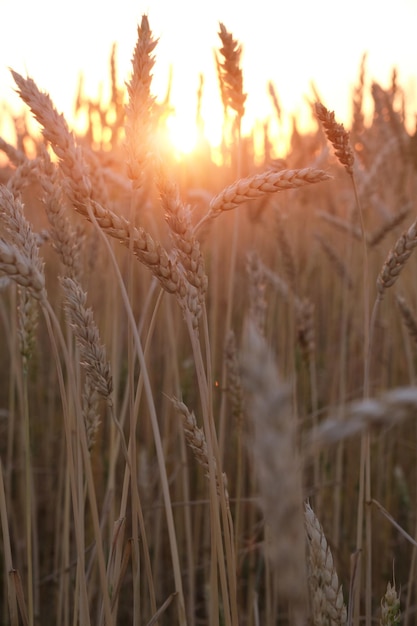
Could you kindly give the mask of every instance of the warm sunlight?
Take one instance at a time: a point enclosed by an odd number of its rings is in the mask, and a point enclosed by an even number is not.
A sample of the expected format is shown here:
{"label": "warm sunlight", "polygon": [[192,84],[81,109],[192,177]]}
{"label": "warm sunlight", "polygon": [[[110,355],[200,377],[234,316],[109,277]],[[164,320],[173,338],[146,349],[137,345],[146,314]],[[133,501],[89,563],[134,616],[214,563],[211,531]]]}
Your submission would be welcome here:
{"label": "warm sunlight", "polygon": [[[357,81],[359,64],[364,51],[368,52],[367,65],[368,81],[377,80],[384,86],[389,85],[392,70],[396,66],[409,104],[417,98],[415,69],[409,43],[414,37],[413,27],[417,19],[417,4],[406,0],[397,1],[395,12],[379,12],[378,30],[374,24],[374,9],[380,6],[378,2],[361,3],[355,0],[344,17],[344,31],[352,34],[342,47],[337,29],[326,29],[321,15],[332,14],[334,3],[326,0],[320,14],[311,2],[289,3],[278,8],[263,0],[258,3],[258,10],[246,9],[234,0],[212,2],[197,6],[187,0],[180,0],[175,6],[162,0],[140,6],[121,0],[116,13],[100,4],[74,1],[65,16],[65,29],[53,27],[54,21],[60,24],[61,17],[51,0],[42,0],[35,5],[4,0],[2,4],[3,35],[0,41],[0,100],[23,110],[14,90],[8,67],[33,77],[41,88],[49,93],[57,108],[71,123],[79,73],[83,71],[85,95],[95,100],[108,95],[109,59],[112,43],[117,43],[116,66],[117,80],[120,87],[124,85],[131,69],[131,54],[136,38],[136,27],[143,12],[148,12],[151,28],[157,39],[152,89],[158,101],[164,100],[172,70],[171,103],[176,115],[169,119],[170,138],[178,153],[189,153],[196,141],[196,110],[200,76],[205,76],[201,97],[201,118],[204,125],[204,135],[211,144],[220,145],[223,116],[213,52],[219,48],[219,21],[223,22],[242,46],[243,88],[247,96],[243,126],[246,132],[269,118],[274,123],[275,112],[267,91],[268,81],[274,81],[283,114],[281,126],[275,134],[281,141],[290,128],[293,114],[304,121],[311,119],[306,97],[312,98],[311,83],[315,85],[322,98],[343,123],[349,123],[351,116],[351,89]],[[37,33],[44,23],[52,25],[43,45]],[[392,41],[393,33],[401,34],[392,46],[386,46],[387,36]],[[100,29],[95,29],[96,9],[100,11]],[[188,16],[187,21],[179,18],[183,14]],[[16,35],[17,23],[22,30]],[[90,45],[94,30],[94,46]],[[73,33],[78,41],[74,47]],[[24,22],[19,18],[25,13]]]}
{"label": "warm sunlight", "polygon": [[155,624],[198,626],[412,625],[416,621],[417,450],[417,72],[415,46],[417,0],[296,1],[162,0],[103,2],[96,0],[0,0],[0,561],[0,623],[12,626]]}
{"label": "warm sunlight", "polygon": [[188,117],[184,117],[179,115],[173,114],[167,121],[168,138],[170,142],[179,156],[191,153],[196,147],[198,135],[195,121]]}
{"label": "warm sunlight", "polygon": [[[205,4],[198,13],[187,0],[181,0],[178,10],[162,0],[153,3],[148,15],[151,29],[157,41],[154,56],[151,91],[158,103],[165,102],[168,95],[170,113],[167,118],[168,141],[177,159],[189,154],[206,142],[215,150],[221,145],[224,120],[215,57],[220,52],[219,21],[224,22],[242,47],[243,91],[247,95],[242,123],[243,135],[253,137],[254,152],[262,159],[266,131],[272,158],[285,156],[295,122],[298,132],[308,132],[313,124],[310,104],[318,94],[343,124],[350,124],[352,113],[352,88],[357,84],[360,60],[366,50],[368,88],[375,79],[384,87],[389,86],[393,69],[398,68],[398,79],[404,91],[408,129],[414,124],[412,103],[417,100],[417,81],[409,51],[407,31],[417,18],[417,6],[402,0],[386,25],[381,22],[378,31],[364,27],[373,20],[372,3],[356,8],[361,14],[360,22],[354,20],[355,6],[345,17],[346,29],[356,33],[342,53],[337,36],[331,31],[322,38],[316,36],[321,18],[307,1],[303,3],[303,20],[289,5],[280,9],[280,22],[288,25],[277,38],[272,6],[265,12],[247,13],[234,1]],[[33,77],[41,89],[49,93],[58,111],[63,113],[72,128],[90,133],[93,140],[104,149],[112,134],[110,118],[119,115],[120,111],[106,111],[111,98],[110,73],[110,51],[115,43],[115,52],[111,71],[121,93],[129,78],[131,70],[131,51],[134,47],[141,10],[121,1],[116,18],[101,7],[102,24],[93,49],[90,44],[92,12],[85,14],[82,23],[78,20],[80,0],[76,0],[66,20],[75,26],[58,32],[52,29],[44,46],[40,45],[34,29],[26,27],[21,38],[10,37],[14,28],[6,29],[0,43],[0,102],[6,102],[10,110],[24,110],[14,91],[8,67]],[[35,9],[28,3],[26,24],[42,23],[43,16],[53,21],[48,0],[42,0]],[[383,29],[395,29],[395,20],[402,36],[388,54]],[[74,116],[74,107],[81,74],[85,107]],[[17,23],[16,5],[9,1],[6,14],[12,24]],[[187,14],[193,18],[193,28],[185,31],[184,23],[178,20],[178,14]],[[0,115],[1,132],[10,137],[10,128],[4,129],[9,115]],[[363,104],[365,112],[373,107],[368,89]],[[77,31],[77,47],[66,40],[70,33]],[[269,84],[274,84],[277,100],[274,104],[269,92]],[[187,46],[177,43],[186,40]]]}

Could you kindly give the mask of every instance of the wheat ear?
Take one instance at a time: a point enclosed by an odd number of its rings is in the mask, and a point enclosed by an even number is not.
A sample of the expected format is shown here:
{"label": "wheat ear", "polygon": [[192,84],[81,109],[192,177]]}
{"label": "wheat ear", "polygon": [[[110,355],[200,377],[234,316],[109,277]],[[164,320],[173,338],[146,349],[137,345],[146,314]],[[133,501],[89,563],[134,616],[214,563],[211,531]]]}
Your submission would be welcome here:
{"label": "wheat ear", "polygon": [[389,252],[387,257],[377,279],[377,289],[380,298],[382,298],[386,289],[390,287],[395,283],[417,244],[417,220],[415,220],[409,228],[398,239],[394,246]]}
{"label": "wheat ear", "polygon": [[226,110],[228,106],[237,112],[238,118],[242,118],[245,110],[244,106],[247,96],[243,92],[243,78],[240,66],[241,48],[237,42],[227,30],[223,23],[219,23],[220,29],[218,34],[223,45],[220,49],[220,53],[224,59],[223,64],[217,56],[217,62],[223,105]]}
{"label": "wheat ear", "polygon": [[133,251],[134,255],[154,274],[166,291],[176,295],[184,311],[188,308],[185,302],[188,293],[184,278],[174,262],[160,243],[155,241],[144,229],[132,226],[128,220],[101,206],[94,198],[88,170],[81,149],[76,145],[74,137],[70,132],[63,116],[57,113],[48,95],[40,92],[32,79],[25,79],[12,70],[12,74],[18,86],[21,97],[28,105],[43,128],[43,134],[50,143],[59,159],[59,163],[66,180],[66,191],[76,210],[90,221],[96,221],[100,228],[109,236],[116,238],[124,245]]}
{"label": "wheat ear", "polygon": [[399,626],[401,619],[400,604],[400,600],[394,584],[388,582],[386,591],[381,601],[381,611],[380,626]]}
{"label": "wheat ear", "polygon": [[[194,413],[182,402],[173,397],[171,400],[175,409],[182,419],[184,432],[186,441],[196,460],[202,467],[207,478],[210,478],[209,462],[207,444],[203,429],[199,428]],[[226,476],[227,475],[223,474],[221,480],[219,478],[215,458],[213,462],[216,473],[217,492],[219,492],[221,485],[224,492],[227,504],[229,500]]]}
{"label": "wheat ear", "polygon": [[14,246],[0,239],[0,271],[6,275],[19,285],[27,289],[34,298],[43,302],[46,298],[45,280],[44,275],[33,264],[31,260]]}
{"label": "wheat ear", "polygon": [[414,417],[417,409],[417,391],[415,387],[398,387],[383,394],[378,398],[370,398],[348,404],[345,408],[343,414],[343,420],[331,417],[321,422],[315,431],[307,441],[308,446],[319,447],[332,444],[361,433],[370,428],[378,428],[393,425],[405,419]]}
{"label": "wheat ear", "polygon": [[19,199],[15,197],[7,187],[0,185],[0,224],[3,225],[7,235],[7,239],[11,244],[15,245],[17,249],[33,263],[34,267],[39,273],[43,273],[43,263],[39,255],[38,240],[32,229],[31,225],[25,217],[24,212],[24,205]]}
{"label": "wheat ear", "polygon": [[60,280],[65,293],[65,309],[69,323],[74,332],[80,350],[81,362],[92,385],[107,401],[111,406],[112,402],[111,395],[113,386],[110,370],[110,366],[106,359],[104,346],[101,343],[98,329],[94,320],[92,308],[86,308],[86,293],[82,290],[80,285],[73,278],[65,277]]}
{"label": "wheat ear", "polygon": [[325,624],[329,626],[344,626],[347,622],[347,613],[342,590],[334,564],[332,553],[328,544],[322,527],[310,505],[305,503],[305,524],[308,548],[308,576],[313,624]]}
{"label": "wheat ear", "polygon": [[349,175],[353,176],[354,155],[349,140],[349,132],[344,129],[343,125],[336,122],[334,112],[330,112],[322,103],[318,102],[315,105],[315,111],[318,118],[322,123],[327,137],[330,142],[333,146],[337,157],[340,162],[345,168]]}
{"label": "wheat ear", "polygon": [[165,215],[178,256],[178,258],[184,268],[186,277],[189,283],[197,289],[201,301],[203,301],[207,289],[208,279],[205,271],[204,260],[201,251],[199,242],[196,238],[191,223],[191,208],[183,203],[180,198],[177,186],[170,182],[166,173],[161,168],[158,178],[158,186],[161,196],[162,206],[165,211]]}
{"label": "wheat ear", "polygon": [[152,78],[152,71],[155,61],[153,53],[157,43],[152,34],[147,16],[143,14],[140,27],[139,25],[137,30],[138,34],[137,42],[132,59],[132,74],[131,79],[127,86],[129,98],[129,102],[126,108],[126,144],[128,159],[128,174],[135,189],[140,188],[143,183],[145,167],[148,161],[151,150],[151,136],[152,114],[154,108],[155,100],[150,91]]}
{"label": "wheat ear", "polygon": [[16,166],[18,166],[25,162],[27,158],[24,152],[13,146],[0,137],[0,150],[6,154],[11,162]]}
{"label": "wheat ear", "polygon": [[209,212],[209,217],[213,217],[217,216],[223,212],[233,209],[245,202],[262,197],[268,194],[280,191],[299,188],[309,184],[314,184],[328,180],[332,177],[324,171],[311,168],[305,168],[303,169],[274,171],[270,170],[244,178],[238,180],[226,188],[214,197],[210,203]]}
{"label": "wheat ear", "polygon": [[363,97],[364,95],[365,73],[367,54],[366,51],[362,56],[360,66],[358,85],[354,86],[352,101],[353,109],[352,132],[355,136],[361,135],[364,129]]}

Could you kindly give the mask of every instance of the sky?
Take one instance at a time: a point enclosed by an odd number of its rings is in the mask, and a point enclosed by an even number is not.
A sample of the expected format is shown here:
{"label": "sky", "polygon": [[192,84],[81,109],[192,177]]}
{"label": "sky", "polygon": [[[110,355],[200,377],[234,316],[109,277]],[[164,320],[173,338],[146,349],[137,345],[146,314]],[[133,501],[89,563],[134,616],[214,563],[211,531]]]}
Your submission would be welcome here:
{"label": "sky", "polygon": [[399,83],[406,91],[411,119],[417,111],[417,46],[414,41],[417,25],[417,0],[348,0],[298,0],[289,1],[259,0],[245,3],[240,0],[160,0],[104,2],[100,0],[0,0],[0,101],[22,109],[8,67],[32,77],[40,89],[48,92],[59,111],[63,112],[70,124],[79,75],[83,71],[86,95],[97,98],[101,84],[105,93],[109,86],[109,60],[112,43],[116,42],[118,71],[120,84],[129,79],[130,63],[142,14],[147,14],[152,31],[159,41],[155,51],[156,61],[152,90],[157,98],[162,100],[166,92],[171,67],[173,71],[172,102],[177,112],[177,132],[185,138],[195,118],[196,98],[200,73],[204,74],[203,114],[209,139],[213,142],[220,137],[222,111],[213,53],[219,46],[219,21],[241,43],[244,90],[248,94],[243,124],[244,132],[266,119],[275,119],[267,89],[268,81],[273,82],[288,124],[292,114],[297,115],[302,129],[311,119],[305,96],[312,97],[311,82],[315,85],[324,104],[336,113],[337,120],[349,125],[351,112],[351,91],[358,78],[361,56],[367,52],[367,84],[376,79],[382,86],[389,86],[393,68],[397,67]]}

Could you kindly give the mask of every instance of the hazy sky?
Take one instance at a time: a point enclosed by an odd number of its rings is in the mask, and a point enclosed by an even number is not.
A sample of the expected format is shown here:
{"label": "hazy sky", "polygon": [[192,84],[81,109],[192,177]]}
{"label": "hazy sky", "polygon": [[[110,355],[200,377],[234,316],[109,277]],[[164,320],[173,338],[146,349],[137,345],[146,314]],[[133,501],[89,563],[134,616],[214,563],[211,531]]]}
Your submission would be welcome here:
{"label": "hazy sky", "polygon": [[417,0],[352,0],[345,2],[334,0],[257,1],[244,3],[236,0],[161,0],[104,2],[100,0],[74,0],[67,2],[56,0],[0,0],[0,20],[2,27],[0,42],[0,101],[8,100],[15,105],[19,102],[13,91],[13,82],[7,68],[30,75],[41,89],[49,92],[58,109],[70,117],[80,70],[83,70],[89,95],[97,96],[99,83],[108,85],[108,62],[112,43],[117,42],[120,83],[128,78],[131,57],[136,39],[136,28],[143,13],[147,13],[152,31],[159,38],[154,76],[154,94],[161,98],[165,95],[170,65],[173,66],[173,103],[185,123],[195,116],[196,94],[200,71],[205,74],[204,113],[207,128],[219,123],[221,113],[213,51],[219,45],[218,24],[220,20],[243,46],[244,88],[247,94],[246,128],[274,113],[267,92],[267,80],[273,80],[285,113],[307,114],[304,95],[311,95],[311,80],[315,84],[326,106],[335,111],[338,119],[349,124],[351,88],[357,79],[362,53],[368,52],[367,69],[369,81],[374,79],[388,86],[393,66],[398,67],[400,83],[414,99],[414,109],[417,113]]}

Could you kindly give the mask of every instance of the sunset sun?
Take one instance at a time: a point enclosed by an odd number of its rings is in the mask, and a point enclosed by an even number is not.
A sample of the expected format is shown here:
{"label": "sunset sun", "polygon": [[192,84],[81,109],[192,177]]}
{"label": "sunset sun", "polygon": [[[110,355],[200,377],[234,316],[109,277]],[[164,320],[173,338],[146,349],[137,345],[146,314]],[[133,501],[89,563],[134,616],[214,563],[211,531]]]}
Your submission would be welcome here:
{"label": "sunset sun", "polygon": [[167,137],[174,150],[180,155],[186,155],[192,152],[196,148],[198,137],[198,132],[194,117],[189,117],[178,114],[173,114],[167,121]]}

